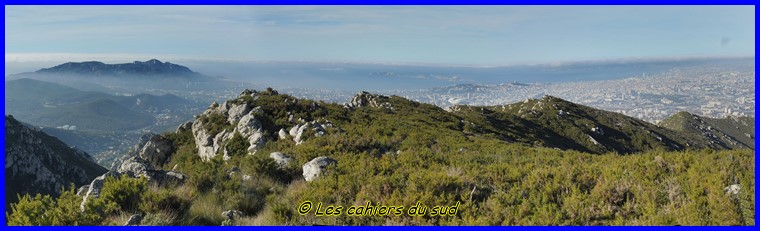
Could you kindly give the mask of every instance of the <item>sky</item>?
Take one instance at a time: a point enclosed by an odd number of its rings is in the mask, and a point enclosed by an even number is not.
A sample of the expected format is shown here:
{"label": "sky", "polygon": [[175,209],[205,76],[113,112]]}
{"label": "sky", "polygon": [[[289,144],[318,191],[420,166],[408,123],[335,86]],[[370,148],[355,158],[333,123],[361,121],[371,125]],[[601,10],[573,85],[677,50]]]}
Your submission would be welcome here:
{"label": "sky", "polygon": [[636,58],[713,57],[755,56],[754,6],[5,6],[5,39],[6,61],[54,60],[81,61],[85,59],[108,61],[146,60],[150,58],[165,60],[193,59],[198,60],[342,62],[400,64],[438,64],[490,66]]}

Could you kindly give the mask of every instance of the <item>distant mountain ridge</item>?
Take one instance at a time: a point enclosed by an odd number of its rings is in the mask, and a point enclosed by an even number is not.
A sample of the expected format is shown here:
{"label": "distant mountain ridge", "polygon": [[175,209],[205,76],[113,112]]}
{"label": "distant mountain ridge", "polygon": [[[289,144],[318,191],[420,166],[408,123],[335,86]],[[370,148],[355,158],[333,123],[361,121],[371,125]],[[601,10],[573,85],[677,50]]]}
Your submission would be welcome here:
{"label": "distant mountain ridge", "polygon": [[111,91],[129,94],[138,94],[148,92],[174,92],[207,91],[221,90],[239,87],[241,83],[228,80],[218,75],[214,77],[196,72],[185,66],[168,62],[163,62],[156,59],[145,61],[135,61],[131,63],[109,64],[97,61],[77,62],[69,62],[31,72],[16,73],[6,76],[6,81],[22,79],[32,79],[61,84],[82,90],[105,92]]}
{"label": "distant mountain ridge", "polygon": [[111,64],[106,64],[98,61],[76,62],[69,62],[49,68],[43,68],[33,73],[39,74],[68,74],[98,76],[159,76],[170,77],[197,78],[204,77],[201,74],[193,71],[187,67],[167,62],[162,62],[156,59],[152,59],[145,62],[135,61],[133,63]]}

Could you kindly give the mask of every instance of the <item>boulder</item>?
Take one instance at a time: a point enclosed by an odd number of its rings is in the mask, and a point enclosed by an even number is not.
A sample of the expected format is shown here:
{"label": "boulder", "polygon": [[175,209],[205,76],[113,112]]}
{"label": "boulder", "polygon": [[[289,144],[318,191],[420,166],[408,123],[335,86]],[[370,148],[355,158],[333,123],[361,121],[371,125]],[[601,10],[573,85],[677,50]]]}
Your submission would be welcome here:
{"label": "boulder", "polygon": [[297,135],[298,131],[299,130],[301,125],[300,124],[296,124],[295,126],[290,129],[288,134],[292,137],[295,137]]}
{"label": "boulder", "polygon": [[140,225],[141,222],[143,218],[144,217],[140,214],[133,214],[124,225],[125,226],[136,226]]}
{"label": "boulder", "polygon": [[318,178],[327,167],[331,165],[337,164],[336,160],[323,156],[314,159],[303,165],[302,169],[303,171],[303,175],[304,179],[308,182],[312,181]]}
{"label": "boulder", "polygon": [[238,210],[229,210],[222,212],[222,216],[230,220],[234,220],[243,216],[243,212]]}
{"label": "boulder", "polygon": [[732,184],[734,185],[730,185],[724,188],[724,192],[727,194],[732,195],[737,195],[740,191],[741,188],[739,184]]}
{"label": "boulder", "polygon": [[291,164],[294,160],[292,157],[286,154],[279,152],[274,152],[270,154],[270,158],[272,158],[277,164],[279,168],[285,168]]}
{"label": "boulder", "polygon": [[288,132],[286,132],[284,128],[281,128],[278,133],[278,136],[280,140],[287,139],[289,137]]}
{"label": "boulder", "polygon": [[171,155],[174,151],[174,146],[171,140],[165,137],[160,135],[156,135],[151,138],[140,151],[139,156],[143,159],[147,161],[154,166],[163,166],[167,162]]}
{"label": "boulder", "polygon": [[179,172],[173,171],[165,171],[161,170],[153,173],[152,174],[149,180],[161,186],[166,185],[180,185],[184,184],[187,178],[188,177],[184,174]]}
{"label": "boulder", "polygon": [[147,161],[137,156],[132,157],[127,159],[122,162],[118,169],[118,174],[125,174],[130,177],[137,178],[141,176],[149,177],[149,172],[152,172],[154,170],[153,166]]}
{"label": "boulder", "polygon": [[248,154],[255,154],[258,150],[260,148],[264,146],[266,141],[261,131],[259,131],[253,134],[248,138],[250,146],[247,150]]}
{"label": "boulder", "polygon": [[296,145],[300,145],[303,141],[302,139],[304,131],[309,127],[309,123],[299,126],[299,128],[296,133],[296,134],[293,139],[296,144]]}

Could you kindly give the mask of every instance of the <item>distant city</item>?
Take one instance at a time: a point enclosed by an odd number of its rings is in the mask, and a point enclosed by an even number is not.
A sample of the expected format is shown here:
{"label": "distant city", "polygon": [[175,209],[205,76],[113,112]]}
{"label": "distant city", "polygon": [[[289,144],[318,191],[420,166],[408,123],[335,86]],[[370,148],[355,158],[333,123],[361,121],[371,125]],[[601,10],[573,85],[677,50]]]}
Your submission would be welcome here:
{"label": "distant city", "polygon": [[[448,87],[414,90],[380,91],[376,93],[401,96],[413,100],[433,104],[445,108],[456,104],[477,105],[500,105],[514,103],[530,98],[539,98],[544,95],[553,95],[577,103],[623,114],[655,123],[679,111],[685,111],[699,115],[716,118],[731,116],[755,116],[755,74],[752,68],[744,68],[707,66],[682,69],[673,69],[663,73],[643,74],[623,79],[611,80],[569,82],[555,83],[520,83],[516,82],[486,85],[470,84],[460,84]],[[298,89],[285,89],[281,91],[295,96],[340,103],[349,101],[357,92],[334,90]]]}

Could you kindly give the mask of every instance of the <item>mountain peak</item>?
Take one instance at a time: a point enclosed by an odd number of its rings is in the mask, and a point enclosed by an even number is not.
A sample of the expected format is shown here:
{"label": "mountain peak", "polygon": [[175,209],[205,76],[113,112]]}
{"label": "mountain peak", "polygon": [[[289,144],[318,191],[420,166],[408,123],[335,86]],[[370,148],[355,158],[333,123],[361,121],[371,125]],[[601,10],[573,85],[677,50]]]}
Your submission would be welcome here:
{"label": "mountain peak", "polygon": [[145,63],[152,64],[163,64],[162,62],[156,59],[151,59]]}
{"label": "mountain peak", "polygon": [[550,95],[544,95],[541,99],[542,101],[551,102],[567,102],[567,101],[558,97]]}

